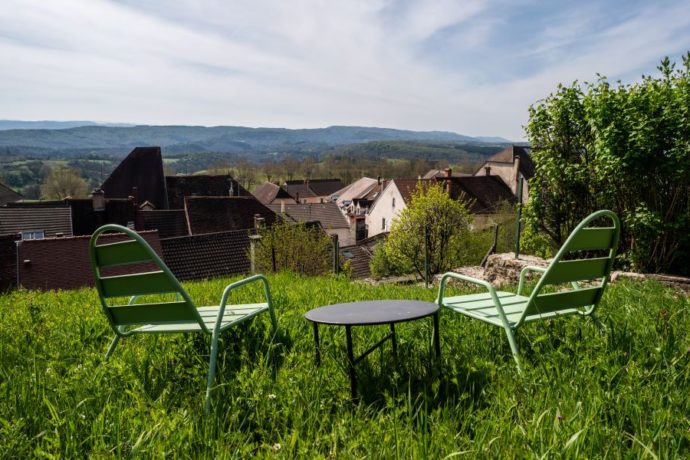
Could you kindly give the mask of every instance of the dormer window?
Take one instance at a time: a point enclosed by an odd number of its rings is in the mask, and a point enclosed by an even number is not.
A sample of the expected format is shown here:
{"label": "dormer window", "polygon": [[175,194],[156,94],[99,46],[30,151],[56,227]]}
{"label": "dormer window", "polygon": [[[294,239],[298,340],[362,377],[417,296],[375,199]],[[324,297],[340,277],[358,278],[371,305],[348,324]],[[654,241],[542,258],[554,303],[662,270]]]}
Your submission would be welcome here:
{"label": "dormer window", "polygon": [[33,240],[44,239],[45,237],[45,231],[43,230],[31,230],[27,231],[23,231],[21,232],[21,236],[22,240]]}

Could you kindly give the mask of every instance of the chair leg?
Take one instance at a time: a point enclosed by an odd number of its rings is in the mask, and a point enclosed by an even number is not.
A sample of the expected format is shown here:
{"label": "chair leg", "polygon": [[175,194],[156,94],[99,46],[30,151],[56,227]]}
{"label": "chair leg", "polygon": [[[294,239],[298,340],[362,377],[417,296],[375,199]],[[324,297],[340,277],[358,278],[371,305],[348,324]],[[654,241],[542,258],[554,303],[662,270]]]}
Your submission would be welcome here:
{"label": "chair leg", "polygon": [[517,365],[518,371],[522,376],[522,369],[520,363],[519,356],[519,352],[518,348],[513,331],[507,327],[505,329],[506,333],[514,359]]}
{"label": "chair leg", "polygon": [[607,331],[606,327],[598,318],[594,313],[592,313],[588,316],[590,316],[601,334],[605,333]]}
{"label": "chair leg", "polygon": [[269,308],[269,312],[271,319],[273,329],[273,333],[276,334],[278,328],[277,321],[273,308]]}
{"label": "chair leg", "polygon": [[108,360],[110,356],[113,352],[117,345],[120,339],[120,335],[116,335],[112,341],[107,352],[105,356],[105,360]]}
{"label": "chair leg", "polygon": [[211,391],[215,375],[216,367],[217,350],[218,334],[214,333],[212,339],[210,354],[210,359],[206,393],[204,411],[204,413],[208,413],[210,409],[211,397]]}

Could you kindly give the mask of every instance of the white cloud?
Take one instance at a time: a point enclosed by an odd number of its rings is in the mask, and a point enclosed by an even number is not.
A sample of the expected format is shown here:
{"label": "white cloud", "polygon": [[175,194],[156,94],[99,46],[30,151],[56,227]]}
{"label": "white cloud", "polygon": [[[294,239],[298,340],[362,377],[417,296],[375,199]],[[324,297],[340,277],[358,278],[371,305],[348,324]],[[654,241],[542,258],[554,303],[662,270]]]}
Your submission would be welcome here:
{"label": "white cloud", "polygon": [[[500,135],[520,139],[528,105],[553,90],[558,82],[593,78],[596,71],[620,76],[642,69],[649,74],[660,57],[690,48],[690,23],[681,4],[663,8],[650,6],[607,29],[593,31],[589,17],[598,6],[555,17],[550,29],[525,38],[515,34],[514,41],[542,42],[520,54],[492,43],[492,37],[511,33],[511,9],[505,4],[500,8],[486,0],[458,1],[446,0],[430,1],[357,0],[341,2],[322,0],[285,1],[203,0],[114,2],[103,0],[5,0],[0,11],[0,101],[0,119],[87,119],[158,124],[236,124],[254,126],[310,127],[344,124],[451,130],[472,135]],[[485,79],[477,82],[477,70],[482,68],[482,54],[498,61],[515,62],[516,53],[527,72],[508,80],[484,71]],[[438,37],[452,28],[455,37],[449,42]],[[464,52],[473,52],[477,62],[462,58]],[[536,66],[546,55],[549,68]],[[423,58],[432,49],[435,59]]]}

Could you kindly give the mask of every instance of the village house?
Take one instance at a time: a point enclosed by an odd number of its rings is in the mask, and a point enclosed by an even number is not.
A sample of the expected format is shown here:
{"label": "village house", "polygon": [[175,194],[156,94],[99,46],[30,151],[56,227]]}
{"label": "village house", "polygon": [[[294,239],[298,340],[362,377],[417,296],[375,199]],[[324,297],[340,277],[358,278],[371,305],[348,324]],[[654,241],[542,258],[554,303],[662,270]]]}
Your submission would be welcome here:
{"label": "village house", "polygon": [[335,202],[348,221],[353,241],[358,241],[366,238],[366,215],[371,205],[385,186],[385,182],[380,177],[376,179],[364,177],[334,193],[330,197],[330,201]]}
{"label": "village house", "polygon": [[419,184],[443,183],[448,194],[454,199],[463,199],[468,206],[469,212],[473,215],[475,227],[482,227],[489,223],[491,217],[503,202],[514,203],[515,198],[512,192],[499,176],[468,176],[454,177],[451,170],[447,169],[444,178],[422,179],[395,179],[390,181],[376,199],[366,216],[367,234],[369,238],[390,231],[393,219],[397,218],[410,201]]}
{"label": "village house", "polygon": [[526,146],[520,146],[512,145],[492,156],[487,160],[475,171],[474,176],[490,175],[500,177],[508,186],[513,194],[517,196],[520,176],[524,177],[522,196],[523,203],[527,202],[529,193],[528,186],[528,180],[534,176],[535,167],[530,154],[530,148]]}
{"label": "village house", "polygon": [[290,203],[272,204],[267,206],[278,215],[285,216],[294,221],[304,223],[319,222],[324,231],[329,235],[337,237],[341,246],[352,245],[355,241],[354,236],[351,231],[348,222],[341,212],[336,203],[330,202],[323,203],[309,203],[303,204]]}

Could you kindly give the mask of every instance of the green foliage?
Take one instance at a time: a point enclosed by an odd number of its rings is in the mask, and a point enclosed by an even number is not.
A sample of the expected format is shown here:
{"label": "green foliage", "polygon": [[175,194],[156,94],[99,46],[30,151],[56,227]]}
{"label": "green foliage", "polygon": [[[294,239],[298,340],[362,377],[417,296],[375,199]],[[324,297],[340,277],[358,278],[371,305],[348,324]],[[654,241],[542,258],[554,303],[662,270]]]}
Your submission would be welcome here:
{"label": "green foliage", "polygon": [[559,86],[556,92],[530,108],[530,119],[526,128],[537,167],[535,176],[530,183],[532,193],[526,217],[534,232],[544,232],[555,246],[559,246],[580,220],[594,210],[604,208],[612,209],[620,215],[624,224],[621,252],[634,268],[643,271],[689,273],[687,261],[690,254],[690,165],[690,53],[683,58],[683,68],[677,69],[666,57],[659,67],[661,77],[644,76],[641,82],[628,85],[619,84],[614,87],[602,76],[597,82],[581,85]]}
{"label": "green foliage", "polygon": [[384,244],[387,259],[394,272],[408,273],[413,271],[424,277],[425,251],[425,233],[428,243],[429,269],[431,274],[439,273],[452,267],[454,256],[459,253],[459,245],[468,232],[471,218],[462,200],[453,200],[445,191],[442,184],[433,184],[423,187],[420,181],[409,203],[393,221],[389,237]]}
{"label": "green foliage", "polygon": [[77,198],[82,198],[87,196],[89,192],[87,182],[80,176],[78,171],[65,167],[59,167],[52,170],[45,178],[41,186],[41,198],[49,200],[61,200],[68,197]]}
{"label": "green foliage", "polygon": [[[0,458],[100,458],[119,457],[239,458],[262,457],[295,458],[444,458],[448,456],[478,458],[687,458],[690,454],[690,398],[690,299],[652,283],[616,283],[606,291],[599,312],[609,331],[601,336],[591,322],[573,317],[525,326],[516,337],[523,353],[524,377],[519,378],[504,335],[496,328],[446,312],[441,312],[442,356],[438,363],[432,357],[430,320],[399,324],[397,366],[388,343],[356,366],[362,402],[350,402],[343,327],[322,327],[322,365],[314,366],[312,326],[302,317],[307,310],[331,303],[375,299],[414,299],[433,301],[437,291],[411,286],[353,284],[337,277],[308,278],[285,273],[269,276],[281,332],[274,338],[267,314],[222,335],[212,413],[205,419],[202,412],[207,365],[207,343],[199,336],[142,336],[125,339],[107,363],[102,358],[113,336],[92,289],[45,293],[18,291],[0,297]],[[228,278],[184,284],[200,305],[216,305]],[[360,353],[388,332],[388,326],[353,328],[355,349]],[[236,301],[249,302],[261,297],[260,285],[236,292]],[[451,295],[468,292],[451,286]]]}
{"label": "green foliage", "polygon": [[297,273],[316,275],[328,273],[333,267],[333,241],[321,228],[309,227],[302,223],[279,222],[260,232],[261,238],[256,246],[255,253],[256,270],[260,272],[267,272],[288,270]]}

